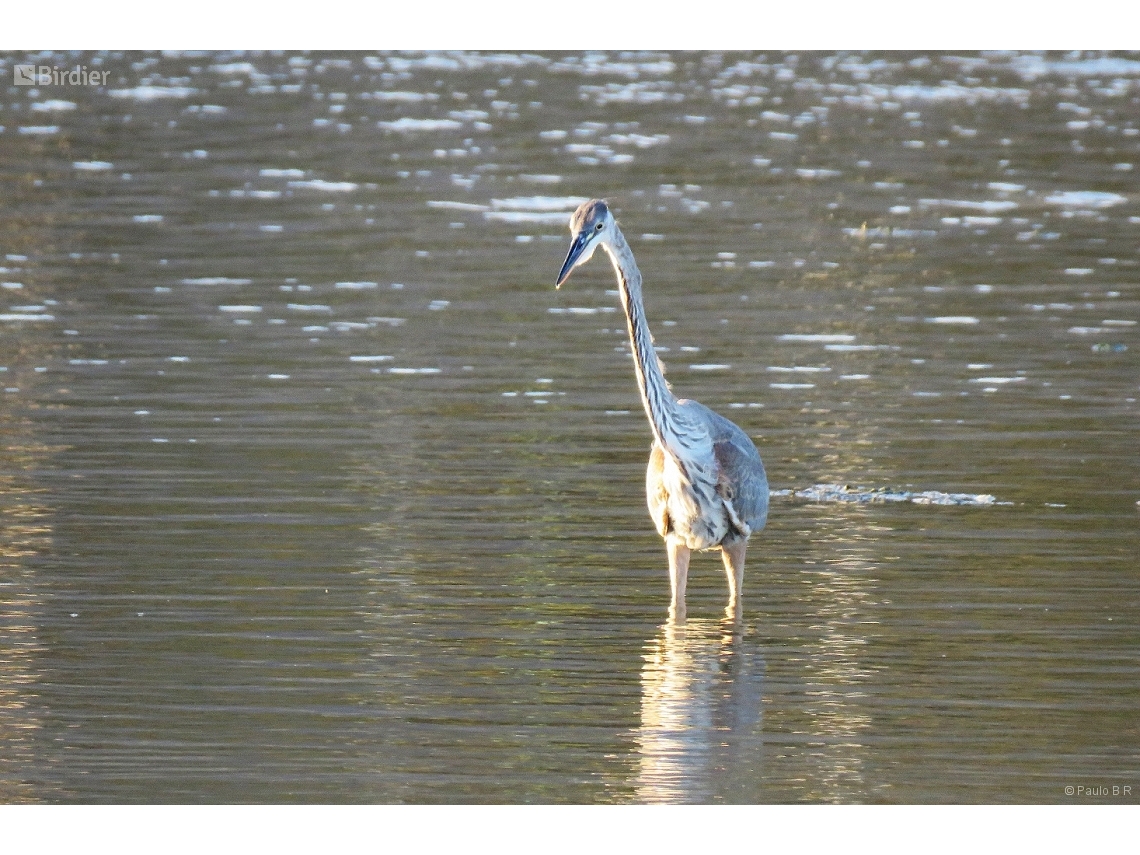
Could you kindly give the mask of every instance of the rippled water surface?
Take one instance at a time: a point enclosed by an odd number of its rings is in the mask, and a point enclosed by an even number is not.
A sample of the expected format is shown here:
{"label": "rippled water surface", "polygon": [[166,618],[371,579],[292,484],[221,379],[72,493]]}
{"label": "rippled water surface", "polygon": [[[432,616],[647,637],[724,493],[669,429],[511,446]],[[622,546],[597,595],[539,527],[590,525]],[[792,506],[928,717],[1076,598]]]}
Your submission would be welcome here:
{"label": "rippled water surface", "polygon": [[[994,802],[1140,801],[1140,56],[1041,55],[282,55],[7,55],[0,60],[0,442],[0,800],[106,802]],[[667,625],[666,555],[645,510],[644,469],[649,447],[611,270],[597,260],[555,292],[572,207],[592,195],[610,199],[643,269],[649,321],[675,388],[736,420],[759,445],[774,493],[768,528],[751,542],[742,624],[724,622],[724,576],[715,557],[694,557],[686,625]],[[8,85],[21,62],[107,73],[106,85]]]}

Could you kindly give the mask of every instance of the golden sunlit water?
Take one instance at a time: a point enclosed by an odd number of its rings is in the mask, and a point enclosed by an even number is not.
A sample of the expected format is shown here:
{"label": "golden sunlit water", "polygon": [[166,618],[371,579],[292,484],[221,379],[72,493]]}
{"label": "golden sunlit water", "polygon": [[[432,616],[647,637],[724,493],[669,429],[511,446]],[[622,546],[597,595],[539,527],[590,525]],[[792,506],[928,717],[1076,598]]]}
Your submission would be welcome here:
{"label": "golden sunlit water", "polygon": [[[276,54],[8,54],[0,57],[0,627],[0,802],[665,802],[1136,802],[1140,793],[1140,182],[1140,56],[1047,54]],[[722,618],[726,592],[719,556],[693,556],[685,624],[667,623],[667,557],[645,509],[644,472],[650,444],[611,270],[596,262],[553,290],[569,241],[568,212],[588,197],[608,198],[644,273],[647,316],[674,389],[733,419],[758,443],[773,493],[767,528],[750,543],[740,624]],[[106,72],[106,84],[19,83],[19,65]]]}

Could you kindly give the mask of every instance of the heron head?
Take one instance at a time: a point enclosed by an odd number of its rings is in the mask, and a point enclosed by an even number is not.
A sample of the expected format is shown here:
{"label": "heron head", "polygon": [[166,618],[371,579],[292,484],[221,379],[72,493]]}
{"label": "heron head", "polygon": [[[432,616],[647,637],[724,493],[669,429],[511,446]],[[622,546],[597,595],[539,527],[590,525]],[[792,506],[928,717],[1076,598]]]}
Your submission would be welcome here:
{"label": "heron head", "polygon": [[589,260],[598,246],[611,238],[616,223],[606,203],[601,200],[595,199],[582,203],[571,216],[569,226],[572,236],[572,244],[556,281],[556,288],[560,287],[566,280],[574,269]]}

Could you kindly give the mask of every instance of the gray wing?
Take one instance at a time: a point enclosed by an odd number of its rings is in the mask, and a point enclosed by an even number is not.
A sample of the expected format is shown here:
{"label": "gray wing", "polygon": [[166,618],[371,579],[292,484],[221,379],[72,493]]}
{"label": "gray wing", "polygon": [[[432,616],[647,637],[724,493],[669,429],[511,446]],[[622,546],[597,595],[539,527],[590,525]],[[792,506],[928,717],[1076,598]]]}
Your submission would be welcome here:
{"label": "gray wing", "polygon": [[765,470],[756,446],[744,431],[732,422],[697,402],[686,400],[679,402],[705,422],[714,445],[714,454],[718,464],[722,481],[731,493],[731,502],[739,518],[747,524],[754,534],[758,532],[765,526],[769,501],[769,490]]}

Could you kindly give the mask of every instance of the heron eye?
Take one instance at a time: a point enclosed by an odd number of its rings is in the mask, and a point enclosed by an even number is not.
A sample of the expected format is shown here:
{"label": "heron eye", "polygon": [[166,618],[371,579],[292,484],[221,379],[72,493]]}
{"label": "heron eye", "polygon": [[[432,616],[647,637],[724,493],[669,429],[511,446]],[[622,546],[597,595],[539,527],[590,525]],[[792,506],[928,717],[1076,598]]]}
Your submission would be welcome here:
{"label": "heron eye", "polygon": [[602,222],[598,222],[595,227],[598,231],[602,230],[604,225]]}

